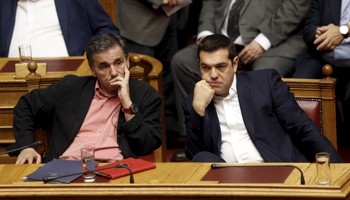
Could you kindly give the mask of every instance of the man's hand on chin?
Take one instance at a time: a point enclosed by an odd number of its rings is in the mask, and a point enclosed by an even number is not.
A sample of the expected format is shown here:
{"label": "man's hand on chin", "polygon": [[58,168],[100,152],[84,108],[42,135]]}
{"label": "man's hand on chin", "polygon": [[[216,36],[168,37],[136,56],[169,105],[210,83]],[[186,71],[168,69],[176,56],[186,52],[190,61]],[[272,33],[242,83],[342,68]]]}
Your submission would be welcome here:
{"label": "man's hand on chin", "polygon": [[[129,86],[130,72],[127,65],[125,65],[124,68],[124,77],[120,76],[118,76],[112,80],[111,80],[110,84],[113,86],[114,85],[119,87],[118,90],[118,96],[123,107],[124,108],[129,108],[132,104],[132,102],[130,96]],[[136,114],[129,113],[125,113],[126,122],[132,119],[135,115]]]}
{"label": "man's hand on chin", "polygon": [[211,101],[213,97],[215,92],[214,90],[209,84],[206,80],[202,80],[198,82],[197,82],[195,86],[194,92],[193,103],[193,107],[195,110],[199,115],[204,116],[205,114],[205,110],[208,105]]}

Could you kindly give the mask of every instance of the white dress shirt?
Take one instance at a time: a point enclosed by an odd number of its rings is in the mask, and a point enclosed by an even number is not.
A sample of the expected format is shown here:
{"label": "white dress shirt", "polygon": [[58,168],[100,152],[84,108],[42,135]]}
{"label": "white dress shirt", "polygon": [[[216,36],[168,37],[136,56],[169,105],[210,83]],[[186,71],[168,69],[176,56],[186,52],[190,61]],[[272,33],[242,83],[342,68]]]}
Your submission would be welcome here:
{"label": "white dress shirt", "polygon": [[[271,44],[271,43],[266,36],[262,33],[261,33],[257,36],[256,36],[254,40],[266,51],[270,49],[272,45]],[[228,37],[227,30],[228,23],[229,11],[227,15],[225,18],[225,20],[221,29],[221,34],[222,34]],[[197,37],[197,41],[202,37],[206,35],[211,35],[215,34],[210,31],[203,31],[199,33]],[[249,45],[243,43],[242,36],[238,36],[234,42],[235,44],[243,46]],[[232,0],[229,8],[231,8],[233,4],[236,0]]]}
{"label": "white dress shirt", "polygon": [[58,18],[54,0],[18,0],[17,7],[15,24],[9,51],[8,57],[19,57],[19,52],[18,45],[27,44],[31,45],[32,53],[32,57],[67,57],[69,56],[62,33]]}
{"label": "white dress shirt", "polygon": [[244,123],[240,107],[239,102],[237,91],[236,75],[235,73],[234,79],[229,91],[229,95],[227,97],[213,96],[214,103],[219,120],[221,132],[222,141],[221,148],[221,157],[228,163],[260,163],[264,161],[260,154],[251,140]]}

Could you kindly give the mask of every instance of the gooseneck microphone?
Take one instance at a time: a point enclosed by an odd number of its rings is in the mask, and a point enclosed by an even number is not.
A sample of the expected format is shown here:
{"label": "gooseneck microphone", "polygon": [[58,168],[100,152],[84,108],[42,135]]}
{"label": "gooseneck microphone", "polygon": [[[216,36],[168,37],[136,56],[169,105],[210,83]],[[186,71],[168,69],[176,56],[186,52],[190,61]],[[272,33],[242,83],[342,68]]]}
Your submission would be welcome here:
{"label": "gooseneck microphone", "polygon": [[10,153],[21,150],[32,147],[41,146],[43,144],[42,141],[37,141],[33,143],[25,146],[21,147],[11,150],[1,153],[0,154],[1,155]]}
{"label": "gooseneck microphone", "polygon": [[303,174],[303,173],[297,166],[293,165],[224,165],[216,164],[212,164],[211,167],[211,169],[215,169],[231,167],[291,167],[295,168],[299,170],[301,174],[301,185],[305,185],[305,180]]}
{"label": "gooseneck microphone", "polygon": [[125,164],[119,164],[115,166],[118,168],[125,168],[129,170],[130,174],[130,183],[134,183],[133,173],[132,172],[130,168]]}
{"label": "gooseneck microphone", "polygon": [[95,172],[108,169],[115,168],[125,168],[129,170],[130,174],[130,183],[134,183],[134,180],[132,172],[127,166],[126,164],[119,164],[111,167],[103,168],[95,170],[86,171],[72,174],[65,175],[61,176],[49,177],[44,177],[43,180],[44,183],[47,183],[56,179],[70,176],[78,175],[88,173]]}

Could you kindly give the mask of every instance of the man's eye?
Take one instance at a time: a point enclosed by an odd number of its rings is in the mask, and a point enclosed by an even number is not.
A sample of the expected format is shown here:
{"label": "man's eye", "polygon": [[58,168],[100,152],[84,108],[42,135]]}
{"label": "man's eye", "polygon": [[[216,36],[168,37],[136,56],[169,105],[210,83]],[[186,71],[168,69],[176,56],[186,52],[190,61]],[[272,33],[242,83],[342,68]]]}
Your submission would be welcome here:
{"label": "man's eye", "polygon": [[107,65],[100,65],[101,70],[102,69],[105,69],[109,66]]}
{"label": "man's eye", "polygon": [[227,66],[220,66],[216,67],[219,69],[223,69]]}

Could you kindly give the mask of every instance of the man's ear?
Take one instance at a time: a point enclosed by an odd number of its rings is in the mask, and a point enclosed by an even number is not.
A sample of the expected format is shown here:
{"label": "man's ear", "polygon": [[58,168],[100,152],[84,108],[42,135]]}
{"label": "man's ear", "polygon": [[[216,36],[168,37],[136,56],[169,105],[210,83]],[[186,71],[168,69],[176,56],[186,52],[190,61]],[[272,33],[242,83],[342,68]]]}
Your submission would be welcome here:
{"label": "man's ear", "polygon": [[129,54],[126,60],[126,63],[128,67],[129,70],[130,68],[130,56]]}
{"label": "man's ear", "polygon": [[97,77],[97,75],[94,69],[90,66],[90,68],[91,72],[94,77]]}
{"label": "man's ear", "polygon": [[239,58],[237,55],[233,60],[232,64],[234,69],[234,72],[236,72],[238,68]]}

